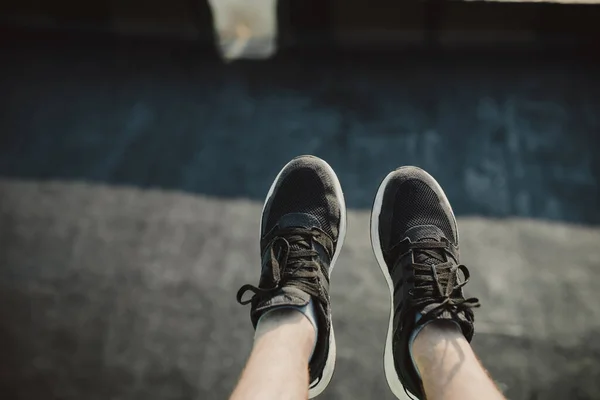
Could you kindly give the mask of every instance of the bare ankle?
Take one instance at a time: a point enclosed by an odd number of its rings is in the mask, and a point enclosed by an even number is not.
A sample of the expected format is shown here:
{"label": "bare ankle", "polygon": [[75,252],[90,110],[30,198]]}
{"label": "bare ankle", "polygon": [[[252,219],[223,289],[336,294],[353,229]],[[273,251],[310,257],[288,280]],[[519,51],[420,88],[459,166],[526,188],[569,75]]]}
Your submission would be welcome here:
{"label": "bare ankle", "polygon": [[460,328],[455,322],[444,320],[434,320],[423,327],[414,340],[414,344],[415,350],[425,344],[428,349],[436,342],[452,339],[462,338],[465,340]]}
{"label": "bare ankle", "polygon": [[411,355],[418,371],[423,372],[423,369],[431,367],[432,362],[438,358],[438,353],[446,353],[449,347],[456,348],[466,345],[468,346],[468,343],[457,324],[451,321],[437,320],[429,323],[418,332],[412,344]]}
{"label": "bare ankle", "polygon": [[451,321],[438,320],[425,325],[415,338],[412,349],[413,359],[421,375],[425,392],[428,399],[453,399],[457,398],[466,399],[486,398],[491,399],[503,399],[502,395],[498,390],[480,363],[458,325]]}
{"label": "bare ankle", "polygon": [[315,329],[309,320],[299,310],[292,308],[284,308],[271,311],[260,320],[256,330],[255,337],[257,341],[266,336],[283,336],[286,342],[292,341],[296,343],[297,347],[302,348],[307,348],[311,353],[316,339],[316,333]]}

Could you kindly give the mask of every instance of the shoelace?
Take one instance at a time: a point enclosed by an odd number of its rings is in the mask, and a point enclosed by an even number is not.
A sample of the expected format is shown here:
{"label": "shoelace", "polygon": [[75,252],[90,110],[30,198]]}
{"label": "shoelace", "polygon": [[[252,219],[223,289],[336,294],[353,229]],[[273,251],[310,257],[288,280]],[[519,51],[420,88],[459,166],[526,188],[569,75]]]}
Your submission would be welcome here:
{"label": "shoelace", "polygon": [[[478,298],[472,298],[464,299],[455,293],[468,283],[470,276],[469,271],[465,265],[456,265],[448,261],[444,261],[444,252],[448,252],[446,243],[429,241],[410,243],[406,252],[398,256],[398,261],[410,251],[414,253],[415,263],[407,264],[405,268],[414,270],[414,286],[413,291],[409,292],[411,305],[421,310],[431,304],[438,303],[435,307],[427,311],[427,315],[434,318],[447,310],[454,313],[480,306]],[[404,390],[409,399],[418,400],[409,392],[405,385]],[[463,282],[457,283],[459,270],[464,276]],[[406,281],[411,283],[411,277]]]}
{"label": "shoelace", "polygon": [[[330,252],[334,244],[328,236],[317,230],[310,230],[299,228],[291,228],[281,231],[268,245],[268,256],[265,260],[272,274],[268,279],[274,286],[265,288],[247,284],[242,286],[237,293],[237,300],[242,306],[255,300],[259,301],[269,297],[284,286],[293,286],[321,301],[326,302],[327,293],[318,280],[318,272],[321,265],[317,260],[319,253],[311,247],[311,239],[319,242]],[[248,300],[241,299],[248,290],[255,294]],[[322,273],[327,281],[329,277],[327,273]]]}
{"label": "shoelace", "polygon": [[[446,310],[456,313],[467,309],[479,307],[479,300],[473,297],[465,299],[456,292],[468,283],[470,276],[469,271],[465,265],[456,265],[449,261],[444,261],[444,252],[448,252],[446,243],[440,242],[423,241],[410,244],[407,251],[414,251],[415,263],[410,264],[405,267],[414,270],[414,286],[413,291],[408,293],[412,296],[411,302],[412,306],[422,309],[431,304],[438,303],[435,307],[427,311],[427,315],[434,317],[439,315]],[[459,270],[464,275],[462,282],[458,283],[458,274]],[[399,259],[407,253],[405,252]]]}

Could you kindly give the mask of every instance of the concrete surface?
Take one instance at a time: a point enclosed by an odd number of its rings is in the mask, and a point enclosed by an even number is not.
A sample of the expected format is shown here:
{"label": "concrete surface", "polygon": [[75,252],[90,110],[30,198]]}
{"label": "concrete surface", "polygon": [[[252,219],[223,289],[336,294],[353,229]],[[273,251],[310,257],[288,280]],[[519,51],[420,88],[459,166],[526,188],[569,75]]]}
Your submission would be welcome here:
{"label": "concrete surface", "polygon": [[[0,183],[0,256],[1,342],[3,358],[0,381],[8,398],[109,399],[223,399],[231,391],[250,348],[253,334],[248,309],[235,303],[235,291],[244,283],[257,281],[259,268],[257,233],[261,206],[260,202],[74,183],[28,183],[3,179]],[[474,343],[481,359],[511,399],[593,399],[599,397],[600,348],[595,337],[600,331],[600,318],[597,268],[600,262],[600,229],[520,219],[500,220],[472,217],[459,219],[464,261],[472,270],[473,280],[466,294],[479,296],[484,306],[477,314],[478,331]],[[338,344],[338,366],[330,388],[321,397],[325,399],[392,399],[382,372],[382,357],[389,303],[387,288],[371,251],[368,236],[368,211],[350,211],[347,241],[332,280],[332,300]]]}

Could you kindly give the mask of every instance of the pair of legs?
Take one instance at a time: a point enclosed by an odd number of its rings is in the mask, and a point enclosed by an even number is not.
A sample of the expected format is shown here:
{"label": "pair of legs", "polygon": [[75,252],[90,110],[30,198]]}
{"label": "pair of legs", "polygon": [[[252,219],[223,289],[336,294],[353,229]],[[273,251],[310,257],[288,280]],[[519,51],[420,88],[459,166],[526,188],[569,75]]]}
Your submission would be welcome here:
{"label": "pair of legs", "polygon": [[[315,336],[314,329],[308,320],[300,312],[288,309],[279,311],[264,322],[256,332],[253,350],[231,399],[236,400],[263,399],[277,399],[304,400],[308,398],[309,377],[308,370],[308,362]],[[413,346],[413,354],[418,368],[421,373],[427,399],[434,400],[504,399],[476,357],[470,345],[455,324],[437,320],[423,328],[416,337]]]}
{"label": "pair of legs", "polygon": [[[480,306],[476,298],[465,299],[462,289],[469,279],[468,269],[459,263],[458,233],[453,212],[441,187],[429,174],[415,167],[404,167],[391,172],[383,181],[376,195],[371,218],[371,237],[374,253],[389,287],[391,300],[389,328],[384,357],[384,368],[390,389],[399,399],[409,392],[418,398],[439,399],[500,399],[504,398],[479,362],[469,343],[474,333],[472,308]],[[330,273],[342,247],[346,229],[346,212],[341,186],[330,166],[316,157],[304,156],[293,160],[285,166],[276,178],[267,196],[263,210],[260,243],[262,258],[259,286],[244,285],[238,293],[238,301],[243,304],[251,303],[251,320],[256,330],[253,350],[239,382],[232,395],[231,399],[305,399],[320,394],[328,384],[333,374],[336,352],[329,295]],[[250,300],[241,301],[247,290],[255,294]]]}

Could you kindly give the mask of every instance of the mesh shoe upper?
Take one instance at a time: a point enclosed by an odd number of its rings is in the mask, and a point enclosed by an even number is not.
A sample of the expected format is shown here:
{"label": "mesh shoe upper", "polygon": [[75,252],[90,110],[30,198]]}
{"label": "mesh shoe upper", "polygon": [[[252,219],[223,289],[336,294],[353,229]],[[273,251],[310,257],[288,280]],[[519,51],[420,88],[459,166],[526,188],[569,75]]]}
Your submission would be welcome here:
{"label": "mesh shoe upper", "polygon": [[434,179],[418,168],[403,168],[398,170],[396,175],[389,181],[385,192],[380,219],[380,235],[384,248],[396,244],[405,239],[405,234],[408,229],[419,226],[434,226],[441,230],[444,235],[453,245],[458,246],[458,237],[455,220],[449,204],[442,193],[443,199],[436,192]]}
{"label": "mesh shoe upper", "polygon": [[331,327],[330,322],[329,269],[338,244],[341,216],[341,200],[336,192],[336,178],[325,167],[325,163],[315,157],[303,156],[292,160],[281,172],[274,184],[273,190],[267,198],[261,222],[261,238],[260,247],[262,258],[262,270],[258,287],[244,285],[238,293],[238,301],[242,302],[241,298],[244,292],[249,290],[255,293],[251,301],[251,319],[255,326],[260,316],[274,307],[287,306],[305,306],[312,298],[318,321],[318,338],[309,367],[311,384],[319,381],[328,357]]}
{"label": "mesh shoe upper", "polygon": [[[393,303],[394,307],[394,326],[393,348],[396,371],[405,388],[420,398],[424,398],[421,382],[414,368],[408,349],[408,340],[417,325],[424,324],[434,319],[449,319],[459,324],[466,338],[471,341],[473,333],[473,313],[471,308],[479,305],[477,299],[464,299],[462,288],[469,276],[468,270],[459,263],[458,235],[455,218],[447,198],[435,180],[423,170],[415,167],[403,167],[394,172],[385,189],[379,220],[379,235],[382,252],[394,285]],[[461,281],[459,271],[464,275]]]}
{"label": "mesh shoe upper", "polygon": [[340,220],[340,205],[336,195],[332,176],[318,163],[314,162],[314,157],[298,157],[282,172],[274,191],[272,198],[267,201],[262,219],[262,236],[268,234],[283,216],[290,213],[305,213],[314,217],[319,221],[320,227],[336,242]]}

